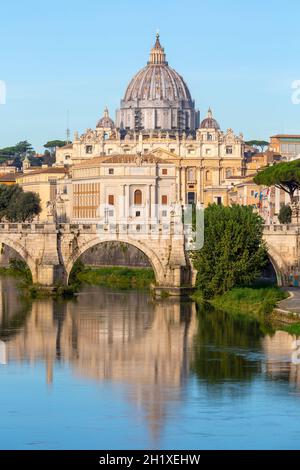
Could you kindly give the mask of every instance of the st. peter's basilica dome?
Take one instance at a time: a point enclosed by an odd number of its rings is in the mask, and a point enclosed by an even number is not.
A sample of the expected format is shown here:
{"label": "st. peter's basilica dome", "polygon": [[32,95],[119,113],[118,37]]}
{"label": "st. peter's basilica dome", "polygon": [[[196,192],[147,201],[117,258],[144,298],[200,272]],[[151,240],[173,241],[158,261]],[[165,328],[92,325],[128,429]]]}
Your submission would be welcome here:
{"label": "st. peter's basilica dome", "polygon": [[150,53],[150,58],[146,66],[137,73],[130,82],[125,93],[124,99],[121,102],[121,108],[117,112],[117,127],[122,129],[131,130],[154,129],[187,131],[196,129],[197,124],[198,114],[195,110],[195,106],[188,88],[183,78],[173,69],[167,64],[165,50],[160,43],[159,34],[157,34],[155,44]]}

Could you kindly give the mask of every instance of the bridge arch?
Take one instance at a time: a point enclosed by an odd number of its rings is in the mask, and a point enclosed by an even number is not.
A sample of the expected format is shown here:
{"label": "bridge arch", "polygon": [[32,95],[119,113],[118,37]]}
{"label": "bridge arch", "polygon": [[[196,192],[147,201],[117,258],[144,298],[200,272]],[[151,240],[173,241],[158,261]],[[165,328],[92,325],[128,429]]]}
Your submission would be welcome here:
{"label": "bridge arch", "polygon": [[31,273],[33,283],[37,282],[37,268],[36,264],[34,260],[31,256],[25,249],[22,245],[15,240],[11,240],[10,238],[5,236],[6,237],[0,237],[0,245],[5,245],[12,249],[14,251],[22,258],[29,268]]}
{"label": "bridge arch", "polygon": [[124,239],[120,238],[113,240],[110,238],[106,238],[100,241],[98,236],[80,246],[68,259],[65,263],[66,276],[67,284],[69,281],[69,277],[73,267],[76,261],[86,252],[90,249],[98,245],[109,243],[122,243],[133,246],[142,252],[147,258],[154,272],[156,283],[159,285],[163,285],[165,280],[166,274],[165,269],[161,261],[157,255],[152,249],[141,242],[133,239]]}
{"label": "bridge arch", "polygon": [[277,282],[278,286],[283,286],[284,284],[284,276],[288,271],[288,266],[284,260],[282,256],[277,250],[272,247],[268,245],[267,248],[268,257],[274,269],[276,274]]}

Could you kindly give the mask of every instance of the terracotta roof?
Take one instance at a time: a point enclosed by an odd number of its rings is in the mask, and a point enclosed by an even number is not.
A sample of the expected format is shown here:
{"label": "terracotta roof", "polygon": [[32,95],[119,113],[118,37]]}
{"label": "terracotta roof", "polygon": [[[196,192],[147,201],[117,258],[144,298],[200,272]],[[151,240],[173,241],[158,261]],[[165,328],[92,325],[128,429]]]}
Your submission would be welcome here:
{"label": "terracotta roof", "polygon": [[68,144],[66,145],[59,148],[61,149],[69,149],[73,148],[73,144]]}
{"label": "terracotta roof", "polygon": [[273,138],[295,138],[300,139],[300,134],[296,135],[298,134],[278,134],[270,137]]}
{"label": "terracotta roof", "polygon": [[140,156],[136,154],[117,154],[109,156],[96,157],[89,159],[85,162],[78,163],[72,167],[74,169],[79,168],[83,168],[87,166],[92,166],[92,165],[104,163],[105,164],[113,164],[122,163],[133,164],[137,165],[137,160],[140,158],[142,162],[149,163],[154,163],[158,162],[165,163],[172,163],[167,160],[159,158],[154,154],[150,153],[148,154],[144,154]]}
{"label": "terracotta roof", "polygon": [[161,162],[165,161],[155,155],[149,154],[140,155],[134,154],[122,154],[120,155],[113,155],[108,157],[103,160],[103,163],[122,163],[137,164],[138,160],[140,160],[142,164],[143,163],[154,163]]}
{"label": "terracotta roof", "polygon": [[[68,173],[68,169],[60,167],[50,167],[46,168],[36,167],[39,168],[39,169],[20,174],[21,177],[29,175],[38,174],[50,173],[51,174],[66,174]],[[19,175],[16,176],[19,177]]]}

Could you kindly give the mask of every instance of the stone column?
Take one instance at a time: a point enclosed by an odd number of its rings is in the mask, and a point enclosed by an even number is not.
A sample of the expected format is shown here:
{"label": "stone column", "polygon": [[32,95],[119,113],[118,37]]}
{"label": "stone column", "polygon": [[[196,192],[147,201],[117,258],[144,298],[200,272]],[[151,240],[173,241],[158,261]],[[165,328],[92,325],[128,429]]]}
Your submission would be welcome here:
{"label": "stone column", "polygon": [[182,204],[186,204],[186,169],[187,168],[183,167],[181,169],[181,200]]}
{"label": "stone column", "polygon": [[175,200],[177,201],[181,201],[181,169],[180,167],[176,167],[176,195]]}
{"label": "stone column", "polygon": [[157,218],[157,213],[156,202],[157,204],[156,197],[156,186],[154,185],[152,185],[150,186],[151,190],[151,219],[154,220]]}
{"label": "stone column", "polygon": [[124,215],[126,222],[129,216],[130,200],[129,189],[129,185],[124,185]]}
{"label": "stone column", "polygon": [[200,204],[201,202],[201,170],[199,166],[196,171],[197,185],[197,204]]}

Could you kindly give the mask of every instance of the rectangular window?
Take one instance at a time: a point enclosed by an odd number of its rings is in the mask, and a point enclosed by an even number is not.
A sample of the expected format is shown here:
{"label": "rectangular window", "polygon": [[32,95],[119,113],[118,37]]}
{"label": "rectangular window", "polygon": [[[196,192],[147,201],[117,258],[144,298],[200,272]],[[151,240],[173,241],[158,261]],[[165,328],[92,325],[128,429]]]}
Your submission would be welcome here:
{"label": "rectangular window", "polygon": [[162,217],[167,217],[167,211],[165,210],[163,211],[162,212]]}
{"label": "rectangular window", "polygon": [[109,175],[114,175],[114,169],[113,168],[109,168],[109,172],[108,170]]}
{"label": "rectangular window", "polygon": [[194,204],[195,202],[195,193],[193,192],[188,192],[188,204]]}
{"label": "rectangular window", "polygon": [[161,200],[162,205],[167,205],[168,203],[168,196],[166,195],[162,195]]}
{"label": "rectangular window", "polygon": [[91,145],[87,145],[86,148],[86,154],[92,154],[93,150],[93,146]]}
{"label": "rectangular window", "polygon": [[113,206],[114,204],[114,195],[109,195],[108,198],[108,204]]}
{"label": "rectangular window", "polygon": [[232,154],[233,153],[233,149],[232,146],[227,146],[226,149],[226,154]]}
{"label": "rectangular window", "polygon": [[163,169],[162,170],[162,175],[167,175],[168,174],[168,170],[165,168]]}
{"label": "rectangular window", "polygon": [[136,217],[140,217],[141,213],[140,211],[136,211],[135,215]]}

